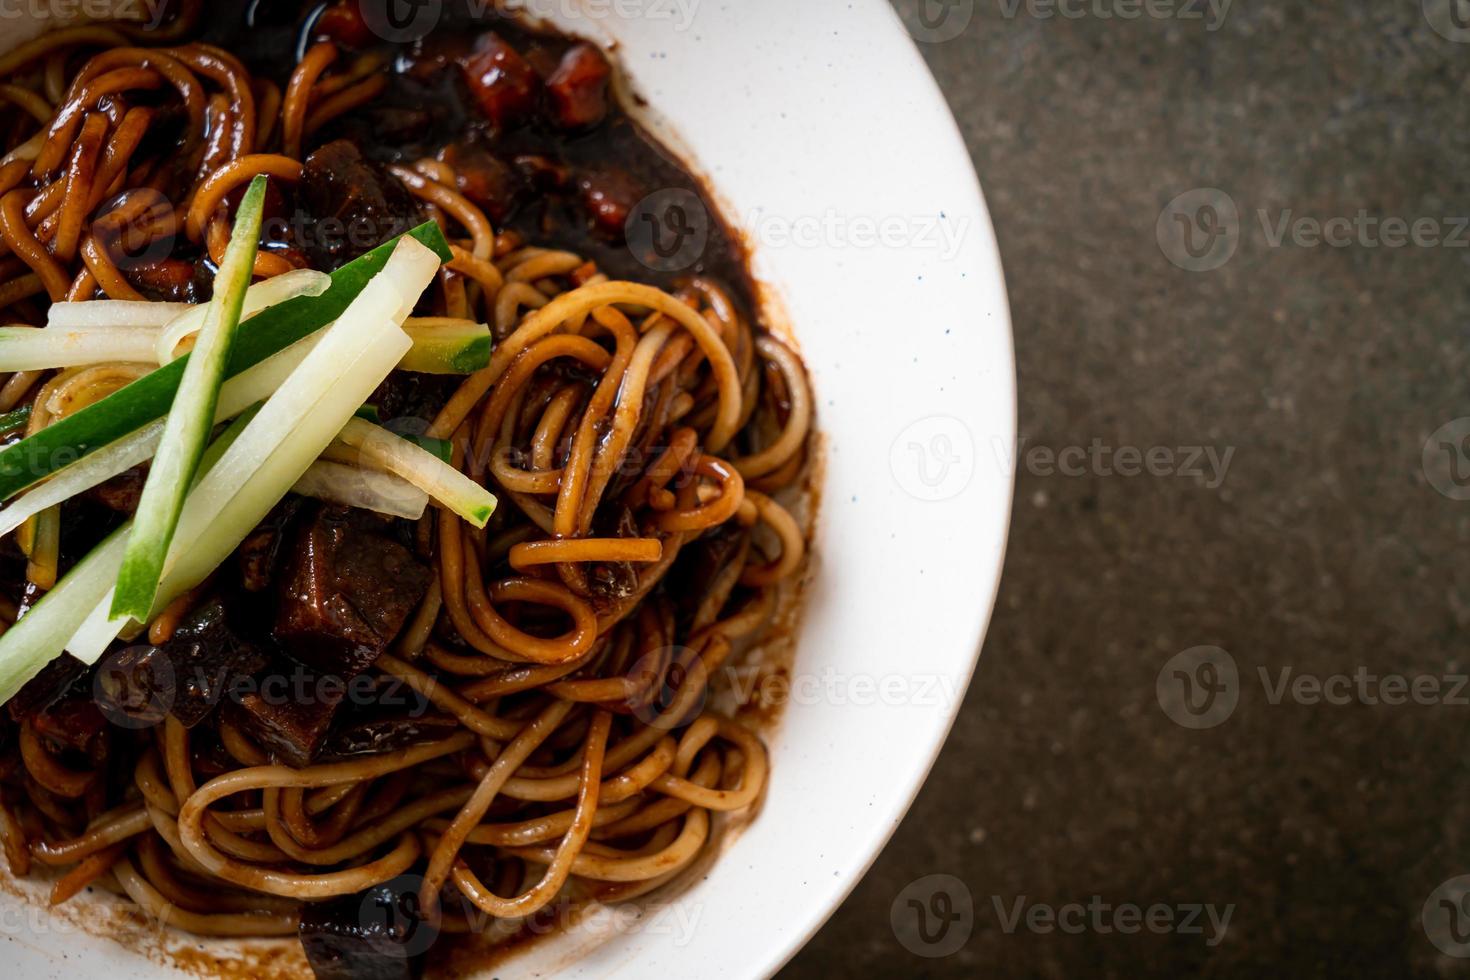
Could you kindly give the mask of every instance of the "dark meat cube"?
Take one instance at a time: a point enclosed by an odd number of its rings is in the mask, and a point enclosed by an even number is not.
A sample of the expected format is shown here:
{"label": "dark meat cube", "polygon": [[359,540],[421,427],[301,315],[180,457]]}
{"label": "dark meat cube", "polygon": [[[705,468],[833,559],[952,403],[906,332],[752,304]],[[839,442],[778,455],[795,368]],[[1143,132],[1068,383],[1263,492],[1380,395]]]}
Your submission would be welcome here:
{"label": "dark meat cube", "polygon": [[308,960],[318,980],[410,980],[421,975],[423,955],[439,935],[436,925],[421,916],[417,895],[423,879],[414,875],[406,875],[364,892],[304,906],[298,932]]}
{"label": "dark meat cube", "polygon": [[315,25],[317,39],[333,41],[342,46],[357,49],[366,48],[377,42],[377,38],[362,16],[359,5],[360,0],[337,0],[322,12]]}
{"label": "dark meat cube", "polygon": [[247,592],[256,593],[265,591],[274,581],[280,562],[280,552],[284,541],[288,536],[288,526],[302,507],[300,498],[288,494],[246,538],[236,552],[242,586]]}
{"label": "dark meat cube", "polygon": [[85,691],[89,670],[87,666],[69,654],[64,654],[49,663],[8,702],[7,706],[10,716],[20,722],[50,707],[77,690]]}
{"label": "dark meat cube", "polygon": [[136,511],[148,473],[148,464],[140,464],[94,487],[86,492],[86,497],[117,513],[131,515]]}
{"label": "dark meat cube", "polygon": [[298,768],[309,766],[318,754],[347,695],[347,685],[341,678],[313,675],[282,659],[278,663],[279,669],[258,675],[247,689],[237,690],[226,710],[227,717],[267,751],[289,765]]}
{"label": "dark meat cube", "polygon": [[553,120],[561,127],[571,129],[594,126],[601,122],[607,114],[607,90],[611,72],[608,61],[596,46],[584,42],[576,44],[568,49],[557,68],[546,83]]}
{"label": "dark meat cube", "polygon": [[426,592],[432,575],[407,548],[344,508],[321,507],[303,527],[295,540],[279,601],[273,634],[291,654],[308,666],[350,679],[369,667],[401,629]]}
{"label": "dark meat cube", "polygon": [[439,157],[454,170],[457,188],[465,197],[485,210],[486,214],[498,225],[508,217],[524,188],[524,181],[520,173],[481,147],[469,144],[451,144],[442,151]]}
{"label": "dark meat cube", "polygon": [[498,129],[504,129],[522,120],[535,105],[539,80],[534,70],[515,48],[494,33],[486,33],[477,40],[474,52],[464,60],[463,67],[466,83],[470,93],[483,114]]}
{"label": "dark meat cube", "polygon": [[332,733],[321,750],[323,760],[338,760],[364,755],[376,755],[444,739],[454,735],[460,727],[455,719],[440,715],[416,716],[411,714],[363,721],[342,727]]}
{"label": "dark meat cube", "polygon": [[223,601],[216,599],[195,610],[176,630],[172,638],[159,649],[170,663],[175,684],[171,713],[187,728],[193,728],[208,716],[226,692],[243,679],[263,669],[269,663],[266,653],[232,629]]}
{"label": "dark meat cube", "polygon": [[306,159],[299,188],[300,198],[313,222],[303,233],[307,240],[302,243],[316,266],[329,271],[419,224],[421,215],[414,199],[396,178],[363,156],[356,145],[346,140],[336,140],[313,151]]}
{"label": "dark meat cube", "polygon": [[623,241],[629,216],[643,196],[633,180],[624,173],[613,171],[597,171],[584,175],[579,182],[583,203],[590,215],[592,226],[597,233],[613,241]]}

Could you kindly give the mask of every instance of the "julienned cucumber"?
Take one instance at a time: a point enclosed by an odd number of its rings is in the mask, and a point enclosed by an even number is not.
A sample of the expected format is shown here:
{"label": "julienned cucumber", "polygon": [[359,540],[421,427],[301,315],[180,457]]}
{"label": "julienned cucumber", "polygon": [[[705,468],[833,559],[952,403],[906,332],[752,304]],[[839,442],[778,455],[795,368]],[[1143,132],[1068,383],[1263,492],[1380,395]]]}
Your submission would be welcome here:
{"label": "julienned cucumber", "polygon": [[[257,412],[241,434],[188,496],[154,605],[155,613],[171,600],[204,580],[237,546],[310,467],[411,345],[399,324],[434,277],[440,261],[435,253],[414,242],[403,242],[382,274],[367,285],[353,303],[319,339],[312,351]],[[110,615],[111,596],[104,598],[64,644],[81,661],[93,664],[129,623]]]}
{"label": "julienned cucumber", "polygon": [[143,621],[151,609],[178,519],[210,434],[231,348],[240,322],[258,250],[267,178],[262,174],[252,180],[238,208],[231,237],[214,282],[214,295],[204,312],[194,349],[182,375],[140,498],[117,583],[111,614]]}
{"label": "julienned cucumber", "polygon": [[[94,610],[115,582],[132,523],[125,523],[83,558],[24,616],[0,638],[0,703],[7,701],[61,651],[62,646]],[[251,410],[232,423],[208,449],[201,464],[201,472],[212,466],[243,430],[255,413]]]}
{"label": "julienned cucumber", "polygon": [[404,330],[414,342],[414,346],[398,365],[402,370],[435,374],[469,374],[482,369],[488,364],[492,351],[492,338],[488,325],[469,321],[435,318],[409,319],[404,325]]}
{"label": "julienned cucumber", "polygon": [[[188,361],[187,355],[158,369],[109,396],[0,451],[0,500],[6,499],[61,468],[167,413]],[[372,277],[382,270],[399,239],[393,239],[332,273],[332,286],[320,297],[298,297],[258,313],[233,345],[225,376],[234,376],[336,320]],[[453,257],[439,227],[431,221],[406,233],[434,251],[443,262]]]}

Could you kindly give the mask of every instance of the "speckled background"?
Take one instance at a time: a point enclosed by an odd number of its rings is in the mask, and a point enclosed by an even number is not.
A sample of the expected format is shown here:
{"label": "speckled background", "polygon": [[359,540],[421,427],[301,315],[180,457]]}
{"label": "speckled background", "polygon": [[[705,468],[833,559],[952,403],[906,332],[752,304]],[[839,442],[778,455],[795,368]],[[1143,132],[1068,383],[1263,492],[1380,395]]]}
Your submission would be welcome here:
{"label": "speckled background", "polygon": [[[1436,432],[1470,413],[1470,231],[1470,100],[1470,31],[1458,32],[1443,0],[1346,0],[1334,3],[1235,2],[1223,17],[1191,0],[1153,6],[1203,17],[1102,16],[1147,7],[1124,0],[1071,0],[1072,18],[1023,0],[947,0],[965,25],[956,38],[920,45],[959,119],[992,209],[1012,299],[1020,388],[1020,434],[1027,447],[1208,447],[1232,455],[1222,481],[1181,475],[1124,475],[1091,460],[1066,477],[1023,454],[1004,583],[976,681],[938,767],[892,843],[844,907],[787,969],[785,977],[874,976],[1429,976],[1470,974],[1445,898],[1441,883],[1470,871],[1470,690],[1459,690],[1470,610],[1470,502],[1461,501],[1470,421]],[[1217,269],[1189,271],[1169,202],[1198,187],[1223,191],[1183,199],[1196,236],[1234,227],[1238,246]],[[1228,927],[1121,933],[1117,906],[1166,906],[1177,923],[1193,904],[1233,907]],[[1208,730],[1177,725],[1178,704],[1158,692],[1183,675],[1227,687],[1234,711],[1213,707]],[[1007,925],[1017,905],[1066,913],[1073,933],[1016,925]],[[1281,219],[1339,220],[1332,244],[1316,243],[1309,226],[1272,243]],[[1338,704],[1278,686],[1286,669],[1325,683]],[[1226,650],[1235,678],[1199,667],[1199,646]],[[1421,220],[1419,240],[1395,247],[1389,219]],[[1419,683],[1422,703],[1384,704],[1397,687]],[[903,922],[918,907],[934,917],[925,940]],[[1063,912],[1070,902],[1108,911]]]}

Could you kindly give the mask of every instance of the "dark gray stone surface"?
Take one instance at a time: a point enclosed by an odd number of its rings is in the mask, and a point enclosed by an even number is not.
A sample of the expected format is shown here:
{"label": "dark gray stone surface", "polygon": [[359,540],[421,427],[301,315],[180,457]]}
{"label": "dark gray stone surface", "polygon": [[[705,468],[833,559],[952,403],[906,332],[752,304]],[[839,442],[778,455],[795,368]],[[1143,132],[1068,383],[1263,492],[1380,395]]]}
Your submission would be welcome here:
{"label": "dark gray stone surface", "polygon": [[[1470,44],[1454,42],[1445,0],[1329,3],[1236,2],[1219,23],[1202,2],[1167,5],[1205,11],[1205,20],[1098,15],[1148,7],[1123,0],[1071,0],[1079,18],[1036,16],[1052,6],[1018,0],[950,0],[974,16],[957,38],[921,46],[958,116],[993,212],[1012,301],[1020,383],[1020,432],[1028,447],[1207,447],[1234,454],[1221,484],[1185,476],[1125,476],[1089,461],[1082,476],[1050,475],[1023,455],[1002,592],[975,684],[937,769],[891,845],[848,902],[784,976],[1432,976],[1470,973],[1455,940],[1438,885],[1470,870],[1469,695],[1452,676],[1470,670],[1464,633],[1470,616],[1470,503],[1454,500],[1466,426],[1428,442],[1439,427],[1470,414],[1470,235],[1459,225],[1470,213]],[[1213,271],[1185,271],[1168,260],[1155,227],[1171,199],[1202,186],[1223,190],[1237,211],[1238,249]],[[1212,675],[1173,657],[1203,645],[1227,650],[1239,676],[1207,721],[1236,706],[1219,726],[1197,731],[1171,721],[1155,688]],[[911,881],[950,873],[952,908],[969,900],[974,919],[959,951],[935,957],[965,923],[940,936],[937,900],[925,884],[931,943],[890,925],[893,906],[913,919]],[[1334,229],[1339,245],[1311,244],[1310,228],[1273,245],[1274,225],[1289,217],[1430,219],[1445,244],[1388,245],[1394,228]],[[1213,946],[1215,928],[1122,934],[1116,905],[1163,906],[1182,919],[1194,902],[1233,907],[1227,931]],[[1006,925],[1021,897],[1025,906],[1110,905],[1067,920],[1077,934]],[[1337,704],[1315,703],[1310,688],[1275,693],[1285,669],[1326,682]],[[1398,682],[1419,684],[1420,703],[1391,704]],[[1211,218],[1186,199],[1198,245]],[[1166,219],[1163,245],[1178,256],[1182,227]]]}

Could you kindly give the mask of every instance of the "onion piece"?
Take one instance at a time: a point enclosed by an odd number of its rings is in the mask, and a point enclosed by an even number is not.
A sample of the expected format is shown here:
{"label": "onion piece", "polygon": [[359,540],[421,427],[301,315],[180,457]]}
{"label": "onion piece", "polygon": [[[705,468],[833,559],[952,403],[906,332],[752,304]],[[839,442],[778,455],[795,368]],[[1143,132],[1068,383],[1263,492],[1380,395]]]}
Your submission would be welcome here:
{"label": "onion piece", "polygon": [[[264,309],[301,296],[317,297],[326,292],[332,281],[330,275],[312,270],[295,270],[250,286],[246,291],[241,320],[247,319]],[[199,305],[179,314],[164,326],[156,338],[154,356],[160,365],[167,364],[183,353],[176,350],[181,341],[199,331],[203,324],[207,307]]]}
{"label": "onion piece", "polygon": [[119,300],[92,300],[90,301],[53,303],[48,312],[47,329],[76,330],[105,329],[132,327],[161,328],[180,315],[198,308],[193,304]]}
{"label": "onion piece", "polygon": [[145,328],[120,328],[109,330],[66,330],[44,329],[23,325],[0,327],[0,371],[5,373],[85,366],[110,362],[147,363],[152,362],[156,331]]}
{"label": "onion piece", "polygon": [[357,417],[349,420],[338,435],[336,444],[360,455],[361,464],[384,470],[402,478],[478,528],[483,528],[496,508],[498,500],[489,491],[429,451],[385,429]]}
{"label": "onion piece", "polygon": [[419,520],[428,506],[429,495],[402,478],[390,474],[320,459],[312,464],[292,488],[295,493],[330,502],[368,510],[409,520]]}
{"label": "onion piece", "polygon": [[[58,471],[49,479],[0,510],[0,537],[10,533],[31,516],[74,497],[152,458],[161,438],[165,420],[160,418]],[[227,382],[221,389],[216,414],[216,422],[228,420],[269,397],[301,362],[319,339],[319,335],[313,335],[263,361]]]}

